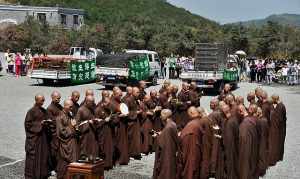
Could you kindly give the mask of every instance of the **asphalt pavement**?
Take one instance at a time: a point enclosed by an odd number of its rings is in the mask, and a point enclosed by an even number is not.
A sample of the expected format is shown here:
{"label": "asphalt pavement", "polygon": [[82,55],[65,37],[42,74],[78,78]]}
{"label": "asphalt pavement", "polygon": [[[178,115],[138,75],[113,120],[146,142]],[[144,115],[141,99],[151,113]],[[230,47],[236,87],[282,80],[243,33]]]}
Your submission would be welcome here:
{"label": "asphalt pavement", "polygon": [[[89,84],[73,86],[45,86],[39,84],[37,80],[33,80],[26,77],[16,78],[13,76],[0,73],[0,149],[0,179],[18,179],[23,178],[24,162],[25,151],[24,150],[25,135],[24,126],[24,120],[27,110],[31,108],[34,103],[34,94],[41,93],[45,95],[46,100],[44,108],[50,103],[50,95],[53,90],[58,90],[62,95],[62,101],[68,97],[73,90],[78,90],[81,94],[82,101],[85,89],[93,89],[96,95],[96,100],[99,101],[101,92],[103,86],[95,84]],[[300,179],[300,170],[297,169],[300,164],[300,134],[297,129],[300,125],[299,115],[300,117],[300,87],[296,86],[292,87],[279,85],[272,85],[270,86],[261,86],[270,94],[276,93],[281,97],[287,108],[287,135],[286,140],[284,161],[279,163],[274,167],[269,170],[265,178],[270,179]],[[146,179],[151,178],[154,161],[154,154],[143,157],[142,161],[136,161],[132,160],[128,166],[118,166],[115,169],[105,173],[105,178],[136,179]],[[244,83],[240,83],[238,89],[234,91],[234,94],[246,96],[249,91],[256,88],[259,84]],[[214,96],[203,96],[201,99],[201,105],[208,109],[210,99]],[[181,82],[178,80],[171,81],[179,86]],[[149,90],[153,89],[159,89],[160,85],[146,89]]]}

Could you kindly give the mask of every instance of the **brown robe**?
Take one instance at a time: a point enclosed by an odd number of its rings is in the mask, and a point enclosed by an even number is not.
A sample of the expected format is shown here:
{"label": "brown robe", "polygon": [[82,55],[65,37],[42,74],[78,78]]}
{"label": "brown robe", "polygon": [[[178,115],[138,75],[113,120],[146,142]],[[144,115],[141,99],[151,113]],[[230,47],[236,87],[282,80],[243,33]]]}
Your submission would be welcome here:
{"label": "brown robe", "polygon": [[181,90],[178,94],[178,97],[177,97],[180,102],[181,102],[180,106],[178,106],[178,110],[179,116],[180,121],[178,121],[178,126],[177,126],[179,130],[183,129],[188,122],[189,122],[189,118],[187,114],[187,110],[189,107],[191,105],[186,102],[190,101],[189,91],[185,91]]}
{"label": "brown robe", "polygon": [[[113,165],[113,142],[112,131],[114,126],[112,121],[106,122],[107,121],[103,121],[99,123],[98,122],[97,131],[98,140],[99,150],[99,155],[103,160],[104,158],[104,168],[107,169],[112,169]],[[104,119],[110,116],[111,111],[109,108],[109,107],[104,106],[101,102],[97,104],[95,111],[95,117],[100,119]]]}
{"label": "brown robe", "polygon": [[[198,120],[197,118],[192,120],[185,126],[181,132],[180,139],[181,139],[180,146],[179,163],[178,178],[183,179],[199,179],[200,177],[200,170],[202,166],[201,165],[203,157],[202,142],[203,136],[202,125],[199,118]],[[202,178],[205,179],[207,178]]]}
{"label": "brown robe", "polygon": [[56,124],[56,119],[59,114],[62,110],[63,107],[59,104],[53,102],[48,106],[47,111],[49,117],[53,122],[49,125],[50,129],[49,133],[50,147],[51,163],[51,167],[50,165],[51,170],[56,170],[56,168],[58,156],[59,140],[57,139]]}
{"label": "brown robe", "polygon": [[204,179],[208,178],[209,177],[211,161],[212,148],[213,142],[213,132],[211,126],[212,126],[212,122],[208,117],[204,117],[200,119],[201,127],[203,132],[202,139],[202,143],[201,145],[202,149],[202,153],[201,172],[201,178]]}
{"label": "brown robe", "polygon": [[80,106],[78,103],[73,102],[72,111],[72,115],[75,116],[76,116],[77,113]]}
{"label": "brown robe", "polygon": [[277,162],[282,160],[283,159],[284,151],[284,147],[286,132],[286,119],[287,121],[286,114],[286,109],[284,104],[282,103],[278,103],[280,104],[277,104],[276,108],[272,105],[270,117],[269,140],[269,164],[270,166],[274,166]]}
{"label": "brown robe", "polygon": [[[221,144],[220,139],[216,138],[217,137],[213,136],[219,134],[220,131],[218,130],[213,130],[212,133],[212,148],[211,152],[210,167],[210,173],[215,174],[216,172],[217,164],[217,160],[219,156],[219,153],[221,149]],[[211,112],[208,117],[211,122],[212,125],[217,125],[220,127],[222,123],[223,117],[222,118],[222,113],[218,110]]]}
{"label": "brown robe", "polygon": [[115,127],[113,131],[114,152],[114,154],[113,158],[114,162],[118,160],[119,164],[123,165],[127,165],[129,162],[128,143],[128,132],[127,127],[128,119],[124,117],[121,118],[117,116],[120,114],[119,108],[121,101],[119,101],[115,98],[112,98],[110,105],[110,108],[112,112],[112,122],[114,123]]}
{"label": "brown robe", "polygon": [[25,179],[46,179],[48,174],[48,160],[49,148],[47,140],[46,129],[42,126],[41,122],[47,119],[47,113],[45,109],[41,107],[35,106],[27,112],[24,124],[25,128],[26,135],[25,148],[26,155],[25,164]]}
{"label": "brown robe", "polygon": [[83,155],[89,156],[98,157],[98,144],[96,130],[95,124],[96,123],[92,124],[89,122],[86,123],[81,125],[80,124],[86,121],[94,119],[94,111],[93,109],[89,109],[84,103],[79,109],[75,118],[78,125],[79,125],[78,128],[81,134],[79,142],[80,148],[80,156]]}
{"label": "brown robe", "polygon": [[64,179],[67,169],[69,163],[76,162],[78,159],[78,146],[76,136],[76,132],[75,128],[71,125],[71,121],[72,117],[71,114],[68,114],[63,111],[61,111],[57,117],[56,121],[57,123],[57,135],[59,142],[58,156],[57,171],[57,178],[60,179]]}
{"label": "brown robe", "polygon": [[189,93],[189,98],[191,102],[191,106],[199,107],[200,105],[200,96],[198,92],[196,91],[198,90],[190,90]]}
{"label": "brown robe", "polygon": [[123,102],[127,104],[129,110],[128,119],[128,138],[129,156],[132,157],[139,157],[141,153],[141,138],[140,121],[138,120],[138,116],[137,112],[139,109],[139,105],[137,100],[132,96],[130,97],[129,97]]}
{"label": "brown robe", "polygon": [[239,127],[239,179],[252,179],[259,178],[257,175],[258,156],[259,142],[257,129],[256,122],[257,119],[254,117],[246,117],[242,122]]}
{"label": "brown robe", "polygon": [[179,139],[178,137],[176,124],[172,121],[168,121],[166,125],[157,139],[158,146],[157,146],[155,154],[155,159],[153,173],[153,179],[176,179],[177,171],[177,165],[176,161],[177,161],[176,157],[179,147]]}
{"label": "brown robe", "polygon": [[[153,125],[151,119],[153,116],[147,114],[150,110],[151,103],[148,106],[146,102],[142,102],[140,105],[140,109],[142,112],[140,116],[141,128],[141,149],[142,153],[147,154],[152,151],[153,139],[151,133],[151,132],[153,129]],[[150,103],[149,101],[148,103]]]}
{"label": "brown robe", "polygon": [[261,118],[256,121],[257,125],[257,126],[259,138],[259,150],[258,165],[258,169],[257,174],[260,176],[264,176],[268,167],[268,143],[269,129],[268,120],[264,117]]}
{"label": "brown robe", "polygon": [[221,148],[222,148],[219,154],[218,162],[218,166],[216,176],[216,178],[225,178],[223,177],[230,179],[238,179],[238,151],[239,125],[237,121],[237,119],[232,116],[228,119],[226,118],[222,121],[221,128],[222,141]]}

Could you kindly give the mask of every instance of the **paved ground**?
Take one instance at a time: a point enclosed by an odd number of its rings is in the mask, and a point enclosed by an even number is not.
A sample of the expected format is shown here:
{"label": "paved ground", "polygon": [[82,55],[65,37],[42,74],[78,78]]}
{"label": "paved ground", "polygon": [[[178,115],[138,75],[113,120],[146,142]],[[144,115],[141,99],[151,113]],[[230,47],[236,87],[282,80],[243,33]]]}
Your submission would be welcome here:
{"label": "paved ground", "polygon": [[[34,100],[33,100],[35,93],[43,93],[46,97],[46,102],[45,106],[47,106],[50,101],[50,94],[54,89],[59,90],[62,94],[64,99],[68,97],[73,89],[79,90],[82,95],[85,89],[91,88],[95,90],[98,101],[102,87],[100,85],[90,84],[75,86],[50,87],[46,86],[38,85],[36,81],[24,77],[17,79],[11,76],[0,76],[0,152],[0,178],[7,179],[18,179],[22,178],[24,165],[24,146],[25,134],[23,125],[26,112],[33,104]],[[285,155],[284,161],[280,163],[275,167],[270,170],[265,178],[272,179],[296,179],[300,178],[300,170],[296,170],[300,165],[300,134],[297,129],[300,125],[299,115],[300,117],[300,87],[274,86],[264,86],[262,87],[270,93],[275,93],[279,94],[286,105],[288,114],[287,135]],[[131,161],[129,166],[118,167],[110,172],[106,173],[106,178],[131,178],[129,179],[151,178],[154,159],[153,155],[149,155],[140,161]],[[240,88],[233,93],[245,96],[248,91],[255,88],[257,84],[240,83]],[[206,96],[201,99],[201,104],[206,107],[208,107],[208,103],[212,96]],[[173,82],[179,84],[179,80]],[[159,88],[159,86],[150,88]]]}

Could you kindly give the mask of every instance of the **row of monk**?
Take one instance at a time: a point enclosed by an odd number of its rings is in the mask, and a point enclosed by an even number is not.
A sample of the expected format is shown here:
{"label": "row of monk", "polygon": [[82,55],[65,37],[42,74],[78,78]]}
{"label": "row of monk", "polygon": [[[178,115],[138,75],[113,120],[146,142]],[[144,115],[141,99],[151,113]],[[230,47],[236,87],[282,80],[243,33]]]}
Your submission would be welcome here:
{"label": "row of monk", "polygon": [[243,96],[234,96],[230,91],[230,85],[226,85],[218,98],[211,99],[210,106],[212,112],[208,114],[203,107],[189,107],[187,111],[189,121],[180,132],[174,121],[174,113],[168,109],[161,112],[161,119],[165,125],[163,129],[159,134],[157,138],[157,146],[155,154],[155,163],[153,173],[153,179],[164,179],[168,178],[173,179],[206,179],[212,177],[219,179],[257,179],[265,175],[268,168],[283,160],[285,138],[286,132],[286,111],[285,106],[279,99],[279,95],[272,95],[270,99],[266,92],[259,88],[247,95],[247,100],[250,105],[245,105]]}
{"label": "row of monk", "polygon": [[[81,95],[75,90],[69,99],[65,100],[63,106],[60,105],[61,94],[55,90],[51,95],[52,101],[47,109],[43,109],[44,97],[41,93],[35,96],[35,104],[27,113],[25,121],[26,140],[25,147],[26,152],[25,173],[25,178],[47,178],[52,170],[57,172],[57,178],[64,178],[68,164],[79,159],[86,161],[93,161],[99,158],[103,159],[105,169],[110,170],[115,164],[128,165],[130,157],[141,160],[141,153],[148,154],[155,151],[155,163],[153,173],[153,178],[207,178],[213,175],[217,178],[243,178],[244,173],[249,174],[248,178],[262,176],[269,165],[275,165],[277,161],[282,160],[285,129],[285,109],[277,96],[272,96],[272,101],[268,101],[266,93],[259,88],[256,93],[250,93],[247,98],[251,104],[247,111],[241,96],[234,97],[230,92],[230,86],[226,84],[219,98],[211,101],[212,113],[208,115],[200,105],[200,96],[196,90],[196,85],[183,83],[181,90],[178,94],[178,87],[166,81],[159,92],[151,91],[149,95],[145,92],[145,83],[141,82],[139,87],[127,87],[127,94],[123,97],[122,92],[118,87],[114,88],[112,94],[107,91],[101,91],[102,99],[96,106],[93,90],[87,90],[83,101],[79,106],[78,102]],[[124,103],[128,106],[129,114],[121,113],[120,104]],[[244,161],[243,165],[238,161]],[[259,97],[257,102],[255,96]]]}

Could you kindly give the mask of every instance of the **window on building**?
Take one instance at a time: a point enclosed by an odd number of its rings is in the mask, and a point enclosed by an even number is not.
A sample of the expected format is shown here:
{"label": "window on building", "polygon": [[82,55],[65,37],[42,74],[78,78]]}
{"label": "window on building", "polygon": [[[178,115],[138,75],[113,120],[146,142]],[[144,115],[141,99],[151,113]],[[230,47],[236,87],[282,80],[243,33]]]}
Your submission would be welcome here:
{"label": "window on building", "polygon": [[65,14],[61,14],[61,25],[67,25],[67,16]]}
{"label": "window on building", "polygon": [[46,14],[44,13],[37,13],[37,18],[40,23],[45,24],[46,22]]}
{"label": "window on building", "polygon": [[79,19],[78,15],[74,15],[73,18],[73,24],[75,25],[79,25]]}

